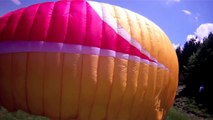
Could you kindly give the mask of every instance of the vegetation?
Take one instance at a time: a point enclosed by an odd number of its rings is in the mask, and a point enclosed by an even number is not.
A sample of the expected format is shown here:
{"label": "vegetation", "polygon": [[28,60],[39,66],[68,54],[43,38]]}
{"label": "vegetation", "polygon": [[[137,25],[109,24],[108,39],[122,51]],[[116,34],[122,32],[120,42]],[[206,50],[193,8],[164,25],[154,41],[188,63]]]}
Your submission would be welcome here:
{"label": "vegetation", "polygon": [[[185,87],[182,91],[178,96],[176,96],[176,102],[178,102],[177,100],[184,99],[188,99],[183,103],[187,105],[187,106],[181,108],[186,108],[184,109],[190,108],[190,113],[206,118],[211,118],[210,114],[213,114],[213,98],[208,96],[210,96],[213,94],[213,77],[212,73],[213,63],[213,35],[211,32],[210,35],[206,38],[204,38],[203,43],[198,42],[194,39],[192,39],[184,44],[184,46],[182,50],[179,46],[176,50],[179,62],[179,75],[180,81],[179,85],[184,85]],[[179,105],[175,105],[180,108],[183,105]]]}
{"label": "vegetation", "polygon": [[178,109],[172,108],[171,108],[167,115],[166,120],[190,120],[190,118],[191,117],[187,116],[188,115],[184,113],[177,110]]}
{"label": "vegetation", "polygon": [[20,110],[19,110],[15,112],[8,112],[7,110],[0,106],[0,120],[50,120],[45,117],[41,116],[37,116],[29,114]]}

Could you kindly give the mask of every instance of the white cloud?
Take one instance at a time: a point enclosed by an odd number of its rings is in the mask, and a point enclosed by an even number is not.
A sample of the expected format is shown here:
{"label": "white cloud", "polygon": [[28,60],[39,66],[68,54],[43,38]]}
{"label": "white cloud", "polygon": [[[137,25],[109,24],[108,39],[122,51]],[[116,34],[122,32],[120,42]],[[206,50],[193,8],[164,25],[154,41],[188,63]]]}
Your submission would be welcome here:
{"label": "white cloud", "polygon": [[173,43],[174,50],[175,48],[176,50],[178,46],[181,46],[178,44]]}
{"label": "white cloud", "polygon": [[187,41],[190,41],[192,39],[196,40],[197,43],[199,41],[195,34],[190,34],[188,35],[187,36]]}
{"label": "white cloud", "polygon": [[192,13],[188,10],[182,10],[183,13],[187,15],[191,15]]}
{"label": "white cloud", "polygon": [[172,0],[175,2],[180,2],[182,0]]}
{"label": "white cloud", "polygon": [[209,32],[213,32],[213,23],[206,23],[202,24],[198,27],[194,33],[195,34],[189,34],[187,37],[187,41],[188,41],[192,38],[193,38],[197,41],[203,42],[203,39],[209,37],[207,36],[211,33]]}
{"label": "white cloud", "polygon": [[180,2],[182,0],[167,0],[167,2]]}
{"label": "white cloud", "polygon": [[173,43],[174,50],[175,48],[176,50],[179,46],[180,47],[182,51],[183,47],[183,46],[178,43],[178,44]]}
{"label": "white cloud", "polygon": [[206,24],[201,24],[196,30],[195,35],[198,36],[198,39],[202,40],[206,37],[208,37],[209,33],[212,32],[213,32],[213,23],[204,23]]}
{"label": "white cloud", "polygon": [[175,4],[173,3],[178,3],[182,1],[180,0],[166,0],[166,4],[169,5],[169,6]]}
{"label": "white cloud", "polygon": [[19,5],[22,3],[18,0],[11,0],[14,4]]}

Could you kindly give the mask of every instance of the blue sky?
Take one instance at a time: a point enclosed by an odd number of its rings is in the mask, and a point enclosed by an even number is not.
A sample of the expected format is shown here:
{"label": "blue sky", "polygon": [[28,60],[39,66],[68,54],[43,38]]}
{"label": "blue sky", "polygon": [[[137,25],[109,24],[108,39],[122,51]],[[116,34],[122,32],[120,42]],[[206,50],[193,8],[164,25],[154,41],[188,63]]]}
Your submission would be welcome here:
{"label": "blue sky", "polygon": [[[202,40],[203,37],[207,36],[209,32],[213,32],[213,0],[93,0],[96,1],[103,2],[123,7],[140,14],[144,16],[152,21],[158,25],[168,36],[173,44],[178,45],[178,44],[183,45],[187,40],[196,36],[198,36],[198,40]],[[19,8],[28,6],[37,3],[39,3],[47,1],[57,1],[55,0],[0,0],[0,16],[10,11],[15,10]]]}

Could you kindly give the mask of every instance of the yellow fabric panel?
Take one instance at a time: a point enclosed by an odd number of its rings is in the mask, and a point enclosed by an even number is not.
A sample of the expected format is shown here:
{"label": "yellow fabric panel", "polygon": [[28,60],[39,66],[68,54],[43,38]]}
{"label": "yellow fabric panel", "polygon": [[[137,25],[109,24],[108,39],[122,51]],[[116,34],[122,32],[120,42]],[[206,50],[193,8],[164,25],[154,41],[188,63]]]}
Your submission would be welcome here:
{"label": "yellow fabric panel", "polygon": [[81,84],[80,88],[81,88],[80,94],[80,98],[79,115],[79,119],[82,120],[87,120],[90,116],[90,114],[92,107],[95,95],[95,94],[97,87],[97,75],[98,63],[99,57],[96,55],[82,55],[83,57],[82,67],[83,67],[81,75]]}
{"label": "yellow fabric panel", "polygon": [[157,77],[156,84],[156,88],[154,92],[155,99],[159,99],[159,95],[161,94],[162,90],[163,86],[164,88],[163,84],[165,77],[165,70],[161,69],[162,68],[157,68]]}
{"label": "yellow fabric panel", "polygon": [[168,101],[169,103],[169,96],[171,95],[170,92],[171,92],[170,88],[171,90],[170,86],[172,86],[168,84],[170,84],[170,81],[169,74],[167,74],[167,80],[165,86],[164,96],[165,106],[164,106],[166,110],[169,106],[168,103],[169,105]]}
{"label": "yellow fabric panel", "polygon": [[107,10],[107,12],[111,15],[113,15],[111,16],[115,18],[116,15],[114,11],[114,6],[113,6],[109,4],[104,3],[100,3],[101,7],[105,10]]}
{"label": "yellow fabric panel", "polygon": [[[159,110],[161,109],[163,104],[166,104],[168,106],[163,110],[168,110],[171,106],[173,102],[175,95],[178,82],[178,63],[175,51],[170,41],[163,31],[156,25],[152,22],[142,16],[139,15],[127,10],[116,7],[113,6],[113,9],[106,5],[105,7],[109,7],[110,8],[109,13],[116,19],[117,19],[118,24],[124,28],[132,37],[134,39],[138,41],[146,51],[148,51],[151,55],[152,56],[157,59],[158,62],[166,66],[169,70],[168,76],[170,76],[168,79],[169,84],[168,82],[169,87],[164,91],[167,98],[165,97],[160,99],[158,98],[160,93],[156,91],[161,90],[161,87],[164,81],[163,76],[161,78],[162,71],[157,73],[161,76],[156,76],[157,80],[152,84],[154,85],[148,85],[148,88],[150,88],[150,93],[149,91],[146,92],[150,94],[151,90],[151,89],[156,93],[151,93],[154,95],[152,96],[148,96],[152,99],[149,100],[154,100],[152,104],[150,101],[150,106],[151,106],[150,110],[152,109],[156,109],[156,111],[151,111],[151,115],[147,115],[146,112],[141,114],[144,115],[142,116],[146,115],[149,117],[146,119],[162,119],[163,116],[166,111]],[[152,74],[156,74],[157,70],[150,72],[150,76]],[[149,78],[149,84],[153,80]],[[134,28],[139,25],[139,28]],[[126,12],[124,15],[124,11]],[[163,103],[163,101],[167,102]]]}
{"label": "yellow fabric panel", "polygon": [[137,32],[141,34],[141,39],[139,40],[135,39],[142,45],[142,48],[149,52],[150,50],[151,52],[151,41],[150,40],[151,36],[147,27],[148,22],[147,19],[139,15],[136,15],[138,22],[138,23],[140,27],[139,31],[140,30],[141,31]]}
{"label": "yellow fabric panel", "polygon": [[177,86],[176,87],[175,81],[173,81],[174,78],[172,74],[170,74],[169,77],[170,80],[169,83],[170,81],[169,85],[170,93],[168,95],[168,107],[167,108],[171,107],[173,103],[174,98],[175,98]]}
{"label": "yellow fabric panel", "polygon": [[158,53],[156,52],[159,52],[159,48],[160,46],[158,45],[161,45],[157,43],[161,42],[157,40],[159,39],[156,37],[156,33],[155,32],[152,24],[149,23],[151,22],[146,22],[146,28],[148,33],[146,34],[149,35],[149,40],[146,40],[145,38],[145,42],[148,41],[150,42],[150,51],[147,51],[151,54],[150,55],[157,59],[158,57]]}
{"label": "yellow fabric panel", "polygon": [[9,111],[13,111],[15,110],[14,107],[14,103],[13,98],[14,100],[12,88],[11,86],[12,84],[12,55],[10,54],[0,54],[0,101],[2,105],[6,107]]}
{"label": "yellow fabric panel", "polygon": [[63,72],[62,87],[61,106],[61,119],[70,118],[68,119],[77,117],[79,104],[80,90],[82,67],[82,55],[78,54],[72,54],[64,53],[64,57]]}
{"label": "yellow fabric panel", "polygon": [[45,53],[45,57],[44,78],[44,83],[43,81],[44,87],[44,114],[51,117],[53,119],[59,119],[60,113],[61,92],[61,82],[62,78],[63,54],[61,53]]}
{"label": "yellow fabric panel", "polygon": [[166,107],[168,103],[167,102],[166,98],[168,93],[170,92],[169,87],[169,81],[170,81],[169,77],[169,73],[170,72],[166,71],[165,72],[163,83],[163,87],[164,86],[162,90],[161,100],[162,99],[163,100],[162,103],[163,101],[162,106],[165,108]]}
{"label": "yellow fabric panel", "polygon": [[[139,42],[146,51],[147,51],[155,58],[161,63],[168,67],[169,69],[174,75],[177,79],[177,73],[178,69],[177,64],[178,66],[176,54],[172,45],[170,41],[163,31],[156,25],[152,22],[146,18],[140,15],[123,8],[106,4],[101,4],[103,8],[117,20],[118,24],[122,27],[130,34],[132,38]],[[173,63],[175,67],[171,66],[169,61],[174,61]],[[165,61],[165,59],[166,58],[169,60]]]}
{"label": "yellow fabric panel", "polygon": [[89,120],[101,120],[105,119],[107,110],[107,106],[110,98],[113,78],[114,73],[114,58],[112,57],[107,57],[99,56],[98,71],[97,82],[97,86],[96,93],[94,99],[94,103],[91,110],[91,114]]}
{"label": "yellow fabric panel", "polygon": [[166,99],[159,96],[164,93],[162,91],[162,89],[166,86],[163,86],[164,78],[165,80],[165,75],[166,71],[159,68],[158,68],[156,72],[157,73],[154,93],[153,104],[154,111],[151,111],[154,113],[150,113],[148,114],[149,118],[147,119],[151,119],[162,120],[163,116],[163,113],[165,109],[164,108],[162,105],[163,105],[162,102],[166,101],[163,99]]}
{"label": "yellow fabric panel", "polygon": [[[139,118],[141,119],[154,120],[156,119],[155,111],[153,110],[155,110],[154,101],[155,103],[154,98],[154,92],[156,88],[157,72],[157,67],[153,66],[149,66],[148,75],[148,83],[147,87],[148,86],[145,92],[143,104],[143,108],[140,113],[141,113]],[[151,117],[150,115],[151,113]],[[150,117],[152,118],[149,118]]]}
{"label": "yellow fabric panel", "polygon": [[118,26],[122,26],[120,27],[125,28],[126,31],[131,34],[131,32],[130,27],[128,23],[129,21],[127,17],[127,15],[123,8],[118,7],[114,7],[114,11],[116,16],[115,16],[118,23]]}
{"label": "yellow fabric panel", "polygon": [[38,114],[39,115],[44,114],[43,107],[43,96],[44,84],[43,86],[44,78],[44,73],[45,73],[44,69],[44,65],[45,57],[44,58],[45,53],[28,53],[28,64],[27,69],[28,73],[27,78],[27,98],[30,112],[34,114]]}
{"label": "yellow fabric panel", "polygon": [[121,106],[121,102],[123,98],[124,93],[126,88],[127,82],[127,72],[128,60],[120,59],[115,59],[115,62],[113,76],[113,80],[111,94],[109,104],[107,110],[107,120],[114,120],[118,119],[116,118],[118,114],[119,110]]}
{"label": "yellow fabric panel", "polygon": [[26,86],[27,70],[26,72],[27,62],[27,53],[15,53],[17,54],[12,54],[12,86],[11,86],[13,91],[14,99],[15,104],[16,108],[19,108],[23,110],[28,111],[28,108],[26,98],[27,98],[26,93],[27,86]]}
{"label": "yellow fabric panel", "polygon": [[130,116],[131,109],[134,101],[134,96],[135,98],[136,92],[138,87],[142,87],[139,85],[138,84],[139,73],[140,63],[138,62],[128,61],[127,76],[127,83],[125,91],[123,98],[120,102],[121,102],[121,107],[120,107],[118,115],[117,120],[129,120]]}
{"label": "yellow fabric panel", "polygon": [[148,82],[149,78],[148,74],[149,70],[149,66],[147,64],[141,63],[140,62],[139,75],[137,82],[137,88],[136,93],[134,97],[134,99],[131,110],[130,115],[130,120],[136,120],[139,116],[141,114],[141,110],[144,109],[144,96],[148,86]]}
{"label": "yellow fabric panel", "polygon": [[139,20],[137,19],[139,19],[137,15],[134,13],[125,9],[125,12],[127,16],[128,21],[127,25],[128,24],[130,28],[130,30],[129,34],[136,40],[141,44],[141,40],[145,38],[143,37],[146,35],[143,35],[143,31],[141,30],[144,25],[142,26],[139,25]]}

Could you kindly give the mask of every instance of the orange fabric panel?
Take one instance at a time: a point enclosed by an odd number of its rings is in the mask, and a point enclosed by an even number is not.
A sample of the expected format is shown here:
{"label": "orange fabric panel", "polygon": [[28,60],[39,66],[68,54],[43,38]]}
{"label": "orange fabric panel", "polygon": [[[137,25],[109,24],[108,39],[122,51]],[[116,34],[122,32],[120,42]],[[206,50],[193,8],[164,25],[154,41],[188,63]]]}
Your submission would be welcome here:
{"label": "orange fabric panel", "polygon": [[99,56],[98,70],[97,83],[96,93],[94,98],[94,102],[92,107],[90,115],[89,120],[98,120],[105,119],[107,111],[107,106],[109,105],[109,101],[111,93],[113,79],[114,73],[114,66],[115,62],[114,58],[110,57],[107,57]]}
{"label": "orange fabric panel", "polygon": [[148,87],[148,82],[149,78],[148,73],[149,69],[149,65],[141,63],[140,62],[139,72],[139,76],[137,82],[137,87],[136,96],[135,94],[134,99],[130,114],[130,120],[136,120],[139,116],[141,114],[141,110],[144,109],[144,96],[146,91]]}
{"label": "orange fabric panel", "polygon": [[[101,4],[103,8],[107,10],[117,21],[119,25],[123,28],[130,34],[132,38],[139,42],[146,51],[147,51],[155,58],[161,63],[168,67],[170,71],[175,75],[173,76],[177,76],[177,65],[178,63],[175,51],[170,41],[163,31],[154,23],[146,18],[138,14],[122,8],[117,6],[113,6],[108,4]],[[174,61],[172,64],[176,67],[172,68],[169,61]],[[163,59],[167,58],[168,60],[166,61]]]}
{"label": "orange fabric panel", "polygon": [[13,100],[14,98],[12,89],[14,88],[11,87],[12,83],[12,55],[10,54],[0,54],[0,103],[10,111],[12,111],[16,110],[14,104],[14,100]]}
{"label": "orange fabric panel", "polygon": [[28,107],[26,91],[27,87],[26,84],[27,72],[26,67],[27,69],[27,53],[15,53],[17,54],[12,54],[12,75],[12,84],[11,86],[13,91],[14,101],[16,108],[18,108],[22,109],[26,111],[28,111]]}
{"label": "orange fabric panel", "polygon": [[107,110],[107,120],[116,120],[119,110],[121,106],[121,102],[123,98],[124,93],[126,88],[127,82],[127,70],[128,62],[127,60],[119,59],[115,59],[114,69],[113,76],[113,80],[111,92],[110,99]]}
{"label": "orange fabric panel", "polygon": [[44,113],[44,107],[43,109],[44,103],[43,104],[44,96],[43,97],[44,90],[44,72],[45,74],[44,69],[45,53],[28,53],[28,64],[27,69],[28,73],[27,78],[27,98],[28,102],[29,110],[31,113],[39,115],[43,115]]}
{"label": "orange fabric panel", "polygon": [[44,82],[43,80],[44,88],[44,104],[44,114],[54,119],[59,119],[60,115],[61,99],[61,87],[62,81],[61,83],[62,77],[63,61],[64,57],[62,53],[45,53],[44,68]]}
{"label": "orange fabric panel", "polygon": [[83,56],[79,54],[70,54],[64,53],[64,61],[63,68],[62,89],[61,94],[62,92],[61,101],[61,118],[63,119],[70,118],[68,119],[75,118],[78,116],[79,105],[80,103],[80,91],[81,87],[82,71],[83,67],[82,69]]}
{"label": "orange fabric panel", "polygon": [[[154,91],[156,87],[156,81],[157,73],[156,75],[157,69],[157,68],[153,66],[149,66],[148,73],[147,73],[148,75],[147,88],[144,95],[144,99],[142,103],[142,108],[144,108],[140,111],[140,115],[139,119],[150,119],[146,117],[151,117],[152,117],[153,120],[154,120],[155,114],[152,113],[156,113],[153,111],[155,110],[154,103]],[[149,108],[150,109],[145,109],[145,108]],[[149,115],[149,114],[153,114],[150,116]]]}
{"label": "orange fabric panel", "polygon": [[119,102],[121,102],[121,106],[119,110],[118,117],[117,115],[117,120],[128,120],[130,118],[130,114],[129,113],[131,112],[133,103],[134,102],[134,98],[136,94],[137,90],[138,86],[139,87],[138,83],[139,73],[140,63],[138,62],[128,61],[127,74],[127,78],[126,85],[127,83],[126,87],[125,92],[121,101]]}
{"label": "orange fabric panel", "polygon": [[81,82],[80,87],[81,89],[80,94],[80,98],[79,115],[79,119],[82,120],[87,120],[90,116],[90,114],[92,107],[96,91],[97,87],[97,74],[99,57],[96,55],[88,55],[84,54],[83,56],[82,67],[83,67],[81,75]]}

